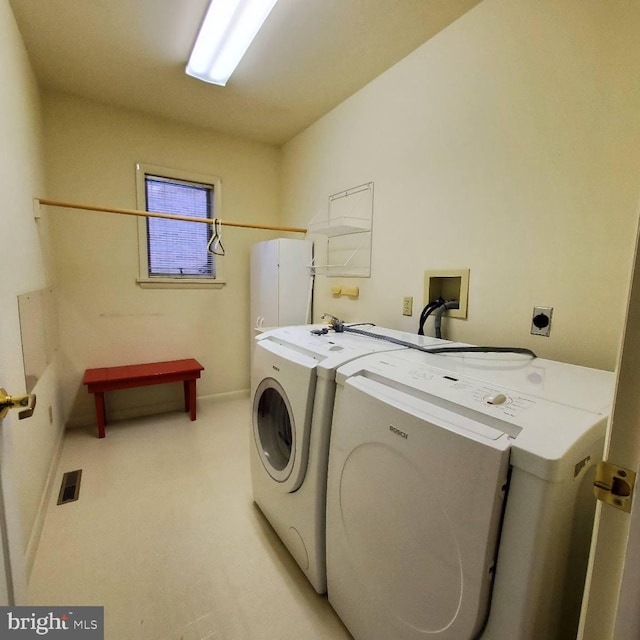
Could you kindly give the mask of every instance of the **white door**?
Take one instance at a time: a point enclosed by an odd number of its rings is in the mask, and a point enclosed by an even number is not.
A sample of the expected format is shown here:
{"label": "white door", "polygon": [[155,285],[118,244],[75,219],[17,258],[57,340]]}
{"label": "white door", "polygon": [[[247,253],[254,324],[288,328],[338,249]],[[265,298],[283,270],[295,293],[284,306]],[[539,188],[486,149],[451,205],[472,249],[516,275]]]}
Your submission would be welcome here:
{"label": "white door", "polygon": [[[606,505],[599,505],[599,520],[592,550],[592,573],[579,635],[580,640],[639,640],[640,632],[640,495],[637,484],[631,516]],[[640,473],[640,353],[640,258],[637,246],[624,335],[619,359],[617,388],[610,428],[608,448],[604,459]]]}
{"label": "white door", "polygon": [[[17,428],[18,417],[17,410],[10,410],[0,422],[0,606],[14,605],[14,583],[10,570],[9,539],[18,542],[16,501],[15,494],[11,492],[6,474],[11,467],[10,458],[12,450],[10,436],[13,428]],[[0,279],[0,388],[4,388],[9,395],[16,395],[24,393],[24,372],[14,370],[16,361],[21,364],[22,345],[19,322],[17,322],[18,304],[15,292],[15,279],[10,277]],[[0,249],[0,274],[15,274],[16,268],[7,252]],[[17,581],[21,586],[24,581],[21,576]],[[6,518],[7,513],[14,514],[14,518]],[[20,563],[20,559],[16,558],[16,566]]]}
{"label": "white door", "polygon": [[634,640],[640,637],[640,608],[639,603],[640,581],[640,507],[637,500],[632,509],[629,535],[626,550],[622,581],[614,631],[614,638]]}
{"label": "white door", "polygon": [[[23,561],[18,545],[19,541],[16,494],[12,490],[6,474],[12,468],[10,455],[12,455],[11,436],[12,430],[18,427],[18,410],[10,410],[0,422],[0,606],[15,605],[15,585],[19,585],[18,592],[23,588],[25,581],[22,571]],[[20,365],[20,371],[16,370],[16,363],[22,364],[22,342],[18,319],[18,304],[15,292],[15,278],[0,278],[0,388],[4,388],[8,395],[24,394],[24,373]],[[16,268],[7,252],[0,249],[0,274],[15,274]],[[12,576],[10,557],[14,557],[14,572]],[[15,543],[10,556],[9,539]]]}
{"label": "white door", "polygon": [[[9,595],[11,591],[10,582],[10,576],[7,570],[9,563],[8,547],[6,543],[6,520],[4,510],[4,501],[2,487],[2,469],[0,468],[0,606],[6,606],[13,603],[13,597]],[[5,420],[0,419],[0,465],[1,465],[4,458],[4,447],[2,441],[3,427]],[[5,376],[3,374],[3,359],[0,354],[0,388],[4,387]],[[12,416],[7,416],[6,421],[12,420]]]}

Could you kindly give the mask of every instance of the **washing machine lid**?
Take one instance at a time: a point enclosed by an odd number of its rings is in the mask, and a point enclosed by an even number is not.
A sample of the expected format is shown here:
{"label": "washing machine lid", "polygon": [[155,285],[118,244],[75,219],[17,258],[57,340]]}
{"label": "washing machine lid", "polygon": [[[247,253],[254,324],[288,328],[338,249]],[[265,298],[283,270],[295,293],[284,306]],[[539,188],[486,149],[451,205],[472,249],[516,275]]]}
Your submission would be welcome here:
{"label": "washing machine lid", "polygon": [[450,343],[446,341],[426,336],[421,336],[387,328],[367,325],[356,327],[378,337],[366,336],[347,332],[339,333],[331,331],[325,334],[312,333],[313,330],[324,329],[327,325],[317,324],[276,328],[256,337],[257,344],[276,345],[280,353],[298,354],[317,361],[317,376],[334,380],[336,369],[346,363],[367,354],[399,350],[406,348],[396,342],[391,342],[384,339],[386,337],[423,346],[439,346]]}
{"label": "washing machine lid", "polygon": [[337,521],[362,590],[368,593],[370,608],[384,632],[379,637],[451,640],[472,640],[480,632],[488,614],[493,571],[509,461],[509,443],[506,434],[494,435],[464,416],[456,416],[433,403],[423,402],[419,410],[404,398],[401,392],[372,379],[356,376],[345,383],[334,419],[331,457],[332,472],[339,480]]}
{"label": "washing machine lid", "polygon": [[[337,371],[337,384],[377,382],[379,396],[392,404],[420,413],[434,404],[462,424],[466,419],[471,429],[488,438],[499,438],[504,434],[508,436],[512,448],[511,464],[548,481],[555,481],[575,475],[575,464],[581,463],[578,451],[583,450],[586,444],[591,448],[603,438],[607,419],[606,415],[522,392],[472,377],[467,377],[449,369],[425,364],[425,354],[409,350],[379,354],[372,354],[345,365]],[[430,355],[427,362],[440,362],[442,357]],[[565,383],[570,386],[571,376]]]}

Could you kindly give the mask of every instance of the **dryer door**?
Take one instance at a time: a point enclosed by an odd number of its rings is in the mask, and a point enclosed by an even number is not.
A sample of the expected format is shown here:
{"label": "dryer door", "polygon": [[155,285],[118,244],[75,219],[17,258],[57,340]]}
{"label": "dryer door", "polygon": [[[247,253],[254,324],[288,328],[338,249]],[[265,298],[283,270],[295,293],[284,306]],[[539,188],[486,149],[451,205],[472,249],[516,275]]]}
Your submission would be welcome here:
{"label": "dryer door", "polygon": [[288,358],[272,345],[258,344],[256,351],[256,370],[261,373],[253,395],[253,425],[254,443],[264,469],[282,491],[291,492],[299,488],[306,472],[312,411],[315,387],[315,361],[305,362],[299,355],[295,358]]}
{"label": "dryer door", "polygon": [[327,564],[329,601],[357,640],[473,640],[481,630],[488,612],[491,580],[509,459],[509,445],[505,435],[496,431],[494,439],[486,435],[491,429],[465,416],[431,403],[429,398],[403,392],[401,382],[392,387],[356,375],[338,389],[332,429],[327,494]]}

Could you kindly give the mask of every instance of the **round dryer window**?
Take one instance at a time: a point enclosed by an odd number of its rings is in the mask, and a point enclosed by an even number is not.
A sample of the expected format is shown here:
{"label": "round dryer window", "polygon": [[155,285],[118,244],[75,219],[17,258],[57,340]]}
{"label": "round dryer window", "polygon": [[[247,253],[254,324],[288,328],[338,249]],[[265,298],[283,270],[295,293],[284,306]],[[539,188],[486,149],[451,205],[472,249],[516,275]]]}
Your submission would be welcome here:
{"label": "round dryer window", "polygon": [[265,468],[271,477],[280,482],[286,481],[289,477],[293,468],[295,453],[295,432],[289,403],[282,388],[276,380],[269,378],[263,380],[256,391],[253,410],[254,434],[259,454]]}

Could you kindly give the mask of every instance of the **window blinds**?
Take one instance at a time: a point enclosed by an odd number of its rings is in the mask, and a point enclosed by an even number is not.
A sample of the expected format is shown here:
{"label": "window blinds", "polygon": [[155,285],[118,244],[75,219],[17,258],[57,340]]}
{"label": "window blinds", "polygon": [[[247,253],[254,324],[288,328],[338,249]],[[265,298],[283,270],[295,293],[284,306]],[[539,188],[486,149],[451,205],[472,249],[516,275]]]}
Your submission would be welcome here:
{"label": "window blinds", "polygon": [[[196,278],[200,277],[215,278],[215,257],[207,252],[207,245],[212,233],[212,225],[157,218],[147,218],[148,257],[149,276],[180,277]],[[147,211],[210,219],[214,218],[213,205],[213,185],[188,182],[151,175],[145,175],[146,207]]]}

